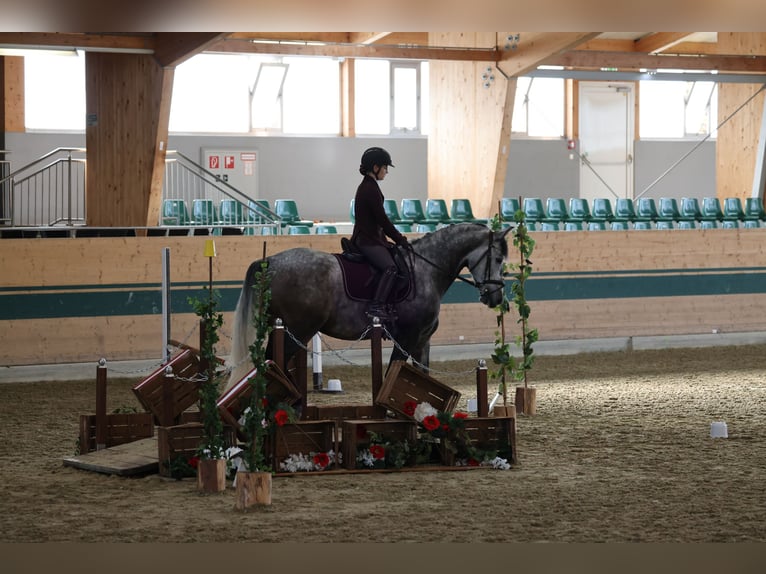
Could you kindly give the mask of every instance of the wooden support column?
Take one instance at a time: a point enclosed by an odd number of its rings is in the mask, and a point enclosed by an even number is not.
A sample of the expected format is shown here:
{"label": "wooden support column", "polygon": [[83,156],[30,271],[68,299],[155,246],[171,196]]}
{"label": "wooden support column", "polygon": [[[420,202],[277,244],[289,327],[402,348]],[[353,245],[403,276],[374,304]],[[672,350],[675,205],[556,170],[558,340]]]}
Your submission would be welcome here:
{"label": "wooden support column", "polygon": [[86,52],[86,144],[88,151],[86,212],[87,224],[94,226],[144,226],[157,224],[166,153],[173,69],[162,68],[151,55]]}
{"label": "wooden support column", "polygon": [[342,117],[342,135],[345,137],[355,137],[355,111],[354,107],[355,87],[355,59],[351,58],[346,58],[341,65],[341,95]]}

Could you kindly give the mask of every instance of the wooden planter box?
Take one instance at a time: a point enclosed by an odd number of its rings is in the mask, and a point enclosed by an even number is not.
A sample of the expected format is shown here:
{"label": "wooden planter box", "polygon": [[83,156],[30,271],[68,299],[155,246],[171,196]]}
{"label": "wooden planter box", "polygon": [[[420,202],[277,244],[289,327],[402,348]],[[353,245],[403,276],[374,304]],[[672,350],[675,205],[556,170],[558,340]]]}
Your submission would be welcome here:
{"label": "wooden planter box", "polygon": [[444,384],[403,361],[395,361],[391,365],[381,388],[374,400],[375,404],[387,408],[403,418],[411,419],[413,418],[405,413],[404,405],[409,402],[421,403],[426,402],[439,411],[452,412],[455,408],[461,395],[459,392]]}
{"label": "wooden planter box", "polygon": [[381,419],[386,419],[386,408],[376,405],[336,405],[326,406],[308,405],[304,411],[303,420],[336,420],[340,428],[340,426],[344,420]]}
{"label": "wooden planter box", "polygon": [[[393,443],[407,440],[413,445],[417,439],[417,425],[414,421],[404,420],[368,420],[347,420],[342,423],[341,444],[342,442],[343,464],[345,468],[351,470],[356,468],[356,457],[361,450],[370,447],[370,437],[368,432],[374,432],[384,440]],[[414,454],[406,464],[415,465],[415,459]]]}
{"label": "wooden planter box", "polygon": [[[166,427],[157,427],[159,474],[167,477],[171,476],[170,467],[171,462],[177,457],[191,458],[195,456],[204,439],[204,430],[202,422],[192,422],[184,424]],[[224,425],[224,443],[226,447],[236,445],[236,439],[232,428]]]}
{"label": "wooden planter box", "polygon": [[[199,398],[199,384],[189,380],[199,374],[199,362],[195,354],[187,348],[170,359],[167,365],[161,366],[133,388],[133,392],[142,406],[149,412],[153,414],[158,425],[171,426],[178,421],[180,414],[197,402]],[[171,379],[171,389],[165,389],[165,368],[171,365],[174,375]]]}
{"label": "wooden planter box", "polygon": [[[470,417],[465,420],[465,430],[472,445],[483,450],[497,450],[500,457],[507,459],[509,463],[513,464],[517,463],[515,419],[511,417]],[[457,455],[442,445],[440,449],[443,465],[454,466]]]}
{"label": "wooden planter box", "polygon": [[[106,415],[106,448],[136,441],[154,436],[154,422],[152,413],[114,413]],[[79,448],[81,455],[96,450],[96,415],[80,415]]]}
{"label": "wooden planter box", "polygon": [[266,446],[266,452],[270,453],[274,470],[279,472],[279,464],[292,454],[328,453],[332,449],[337,455],[339,451],[338,428],[335,420],[322,420],[320,421],[303,421],[292,423],[287,423],[280,427],[276,427],[275,434],[267,437]]}
{"label": "wooden planter box", "polygon": [[[223,421],[235,429],[240,440],[247,440],[238,421],[249,405],[253,389],[250,380],[258,370],[254,368],[218,398],[217,405]],[[302,396],[274,361],[267,361],[268,367],[266,374],[266,396],[271,405],[283,402],[293,406]]]}

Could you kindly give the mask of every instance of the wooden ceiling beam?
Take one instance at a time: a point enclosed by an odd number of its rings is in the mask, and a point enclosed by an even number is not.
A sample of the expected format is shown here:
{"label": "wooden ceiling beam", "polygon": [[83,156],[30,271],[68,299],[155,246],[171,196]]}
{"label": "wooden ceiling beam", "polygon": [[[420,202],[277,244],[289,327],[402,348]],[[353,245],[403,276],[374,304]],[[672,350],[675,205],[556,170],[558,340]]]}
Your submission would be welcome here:
{"label": "wooden ceiling beam", "polygon": [[106,51],[134,51],[148,53],[154,50],[154,34],[132,34],[128,35],[116,34],[52,33],[0,32],[0,45],[29,46],[43,46],[47,48],[65,48],[102,49]]}
{"label": "wooden ceiling beam", "polygon": [[499,58],[499,52],[495,49],[434,47],[348,44],[309,44],[262,42],[252,42],[227,38],[214,43],[208,47],[207,52],[240,53],[252,53],[282,55],[397,59],[469,61],[485,61],[494,62]]}
{"label": "wooden ceiling beam", "polygon": [[498,65],[502,72],[509,76],[519,76],[535,68],[552,57],[572,49],[577,46],[594,38],[600,34],[599,32],[578,32],[574,33],[542,33],[538,34],[522,33],[517,48],[513,50],[507,50],[502,53],[501,60]]}
{"label": "wooden ceiling beam", "polygon": [[661,52],[681,42],[685,38],[689,36],[690,32],[657,32],[642,38],[634,42],[634,51],[644,53],[654,53]]}
{"label": "wooden ceiling beam", "polygon": [[766,56],[689,56],[659,55],[619,52],[588,51],[574,50],[550,58],[544,61],[546,65],[555,65],[570,68],[590,69],[615,68],[622,70],[630,70],[647,69],[651,70],[664,69],[711,70],[736,73],[759,72],[766,72]]}
{"label": "wooden ceiling beam", "polygon": [[192,33],[166,33],[156,33],[154,53],[155,60],[164,68],[174,67],[193,56],[201,52],[211,44],[227,36],[227,33],[196,32]]}

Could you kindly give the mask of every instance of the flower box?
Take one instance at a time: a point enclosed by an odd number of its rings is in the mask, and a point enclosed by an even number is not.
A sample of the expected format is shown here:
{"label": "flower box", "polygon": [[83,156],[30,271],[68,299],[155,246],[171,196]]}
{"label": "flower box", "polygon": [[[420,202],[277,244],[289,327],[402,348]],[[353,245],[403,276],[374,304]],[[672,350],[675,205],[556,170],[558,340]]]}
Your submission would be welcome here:
{"label": "flower box", "polygon": [[[250,371],[240,380],[219,397],[217,404],[221,417],[225,423],[232,426],[241,440],[247,440],[238,421],[249,405],[253,387],[249,380],[256,374],[257,368]],[[267,361],[268,368],[266,372],[266,397],[271,404],[277,404],[281,402],[292,405],[301,399],[300,393],[274,361]]]}
{"label": "flower box", "polygon": [[[407,440],[413,446],[417,440],[417,425],[414,421],[406,420],[367,420],[347,420],[342,423],[341,441],[342,447],[343,464],[346,469],[352,470],[357,468],[357,456],[361,450],[370,447],[371,439],[369,432],[373,432],[386,442],[397,443]],[[407,461],[407,465],[415,465],[415,457],[414,455]]]}
{"label": "flower box", "polygon": [[[171,466],[174,460],[179,457],[190,459],[196,455],[205,437],[203,424],[198,422],[191,422],[186,424],[164,427],[157,427],[159,474],[167,477],[171,476]],[[224,426],[224,442],[226,447],[236,445],[236,440],[233,429],[228,426]]]}
{"label": "flower box", "polygon": [[[514,417],[470,417],[465,419],[465,433],[471,445],[481,450],[496,450],[498,456],[505,459],[512,464],[517,463],[515,421]],[[440,445],[440,451],[443,465],[454,466],[461,453],[456,453],[447,448],[443,439]]]}
{"label": "flower box", "polygon": [[[172,357],[168,363],[158,368],[145,379],[133,387],[133,391],[139,402],[146,410],[154,415],[156,423],[166,426],[170,426],[175,423],[182,412],[198,402],[199,396],[199,383],[192,380],[199,374],[199,362],[195,354],[191,350],[186,349]],[[168,366],[172,367],[173,376],[171,389],[164,389],[165,371]],[[166,406],[166,397],[170,397],[170,404]]]}
{"label": "flower box", "polygon": [[336,420],[339,426],[345,420],[376,419],[382,419],[386,418],[386,410],[383,406],[371,405],[308,405],[305,410],[303,416],[303,420]]}
{"label": "flower box", "polygon": [[[153,415],[146,413],[112,413],[106,415],[106,448],[136,441],[154,436],[155,429]],[[96,415],[80,415],[79,451],[81,455],[96,450]]]}
{"label": "flower box", "polygon": [[412,419],[411,415],[407,414],[405,404],[409,402],[419,403],[426,402],[439,411],[452,412],[455,408],[461,395],[459,392],[444,384],[418,369],[403,361],[395,361],[391,365],[379,392],[374,401],[378,405],[390,410],[403,418]]}
{"label": "flower box", "polygon": [[301,421],[293,423],[287,423],[282,426],[277,426],[273,435],[267,437],[265,447],[271,458],[273,468],[278,471],[280,463],[290,455],[302,454],[307,456],[311,453],[327,453],[331,451],[338,453],[339,445],[337,424],[335,420],[322,420],[320,421]]}

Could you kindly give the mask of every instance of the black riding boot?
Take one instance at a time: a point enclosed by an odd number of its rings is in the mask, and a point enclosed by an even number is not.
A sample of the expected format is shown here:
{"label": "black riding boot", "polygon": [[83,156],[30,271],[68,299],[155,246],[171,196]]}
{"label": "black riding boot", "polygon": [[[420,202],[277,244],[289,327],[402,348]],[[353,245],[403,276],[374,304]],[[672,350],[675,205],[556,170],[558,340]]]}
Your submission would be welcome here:
{"label": "black riding boot", "polygon": [[366,314],[370,317],[377,317],[382,321],[395,319],[395,316],[387,310],[386,305],[390,294],[395,284],[397,275],[395,266],[386,270],[381,277],[373,299],[368,307]]}

